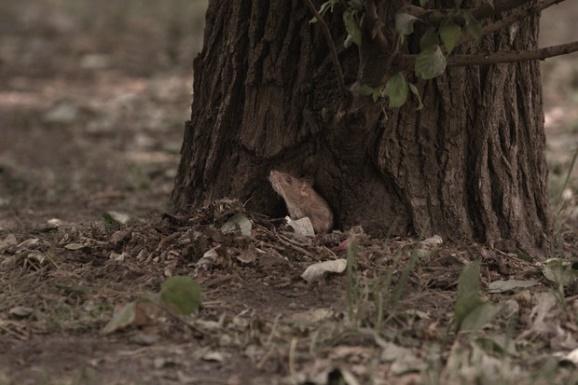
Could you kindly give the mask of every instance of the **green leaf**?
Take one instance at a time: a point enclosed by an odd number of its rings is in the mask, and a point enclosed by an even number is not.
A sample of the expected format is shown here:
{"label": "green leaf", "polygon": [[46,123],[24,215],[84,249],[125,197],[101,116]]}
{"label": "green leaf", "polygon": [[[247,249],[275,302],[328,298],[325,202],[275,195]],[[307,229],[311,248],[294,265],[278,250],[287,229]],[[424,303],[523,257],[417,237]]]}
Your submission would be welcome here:
{"label": "green leaf", "polygon": [[166,280],[162,286],[160,294],[160,301],[178,314],[187,315],[199,309],[201,302],[201,290],[199,286],[192,278],[184,276],[175,276]]}
{"label": "green leaf", "polygon": [[343,44],[345,48],[349,48],[353,43],[352,37],[351,35],[347,35],[346,39],[345,39]]}
{"label": "green leaf", "polygon": [[562,288],[569,285],[571,283],[576,279],[578,275],[571,262],[556,258],[551,258],[544,262],[542,273],[548,280],[557,284]]}
{"label": "green leaf", "polygon": [[389,108],[398,108],[402,106],[406,103],[409,92],[408,84],[401,71],[390,78],[387,82],[385,88],[385,94],[389,99]]}
{"label": "green leaf", "polygon": [[356,11],[349,9],[343,13],[343,19],[345,26],[347,32],[351,39],[356,45],[361,46],[362,39],[362,35],[360,27],[359,22],[356,17]]}
{"label": "green leaf", "polygon": [[[348,3],[349,6],[354,9],[359,10],[363,10],[364,6],[362,2],[362,0],[350,0]],[[334,0],[336,3],[340,1],[338,0]]]}
{"label": "green leaf", "polygon": [[415,71],[418,76],[423,79],[426,80],[432,79],[442,74],[445,70],[447,65],[447,61],[440,48],[437,44],[434,49],[426,50],[421,52],[416,59],[415,67]]}
{"label": "green leaf", "polygon": [[419,19],[412,15],[404,13],[397,13],[395,20],[395,28],[398,33],[403,36],[411,35],[414,31],[414,22]]}
{"label": "green leaf", "polygon": [[462,36],[462,31],[461,27],[457,25],[450,21],[443,23],[440,27],[440,36],[443,43],[448,53],[450,53],[460,41]]}
{"label": "green leaf", "polygon": [[363,96],[371,96],[375,94],[378,90],[366,84],[360,84],[356,89],[359,94]]}
{"label": "green leaf", "polygon": [[467,265],[463,270],[459,277],[457,293],[457,298],[454,311],[455,320],[458,326],[461,324],[472,311],[483,304],[480,291],[480,262],[476,261]]}
{"label": "green leaf", "polygon": [[454,311],[455,321],[459,330],[464,331],[474,331],[480,329],[494,318],[502,308],[500,306],[485,302],[481,297],[480,272],[480,262],[476,261],[467,265],[460,275],[458,283],[457,298]]}
{"label": "green leaf", "polygon": [[420,49],[421,51],[430,50],[434,48],[435,48],[435,46],[439,45],[439,41],[438,34],[436,29],[432,27],[428,29],[420,39]]}
{"label": "green leaf", "polygon": [[[329,0],[324,3],[320,6],[319,13],[322,17],[329,9],[332,13],[333,11],[335,6],[338,2],[340,0]],[[317,23],[318,21],[316,17],[315,16],[308,22],[311,24]]]}
{"label": "green leaf", "polygon": [[509,355],[517,355],[516,344],[512,341],[510,336],[498,334],[499,335],[483,336],[476,338],[475,343],[479,346],[486,352],[498,357],[503,357]]}
{"label": "green leaf", "polygon": [[488,323],[498,314],[501,309],[501,306],[496,305],[489,303],[483,303],[478,306],[468,313],[461,323],[459,329],[462,331],[474,331],[478,330],[482,328]]}
{"label": "green leaf", "polygon": [[465,24],[465,29],[468,34],[472,37],[478,40],[482,37],[482,26],[480,22],[469,12],[465,12],[464,14]]}
{"label": "green leaf", "polygon": [[356,85],[355,92],[356,92],[360,95],[365,96],[371,96],[374,102],[377,102],[378,99],[384,95],[382,95],[383,89],[384,88],[375,88],[370,86],[366,84]]}
{"label": "green leaf", "polygon": [[417,106],[416,110],[422,110],[424,106],[422,102],[421,96],[419,92],[419,91],[415,85],[411,83],[409,83],[409,88],[412,93],[416,98],[418,102],[418,108]]}

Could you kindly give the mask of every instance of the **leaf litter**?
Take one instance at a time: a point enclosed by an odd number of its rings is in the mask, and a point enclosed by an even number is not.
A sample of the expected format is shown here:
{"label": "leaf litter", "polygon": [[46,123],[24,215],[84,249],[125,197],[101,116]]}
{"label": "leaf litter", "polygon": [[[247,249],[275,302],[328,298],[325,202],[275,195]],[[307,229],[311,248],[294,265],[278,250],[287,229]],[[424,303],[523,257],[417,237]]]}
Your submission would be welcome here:
{"label": "leaf litter", "polygon": [[[94,226],[89,228],[64,226],[30,239],[14,233],[2,238],[2,262],[14,258],[7,272],[7,282],[19,282],[20,288],[43,292],[42,299],[22,304],[22,295],[2,295],[10,318],[0,318],[0,339],[27,339],[39,333],[55,333],[54,324],[69,334],[79,328],[153,347],[171,341],[192,342],[186,348],[200,366],[234,362],[230,375],[249,372],[266,379],[276,378],[277,383],[331,383],[333,377],[354,383],[365,383],[379,372],[385,381],[423,383],[430,376],[446,379],[450,383],[486,378],[488,369],[495,373],[494,380],[517,378],[524,382],[541,366],[532,357],[541,356],[572,365],[576,340],[575,313],[564,310],[575,303],[563,304],[556,284],[550,285],[537,265],[513,254],[504,259],[501,251],[473,245],[465,247],[443,243],[435,237],[425,241],[395,238],[385,241],[365,235],[360,227],[351,233],[338,232],[312,237],[293,232],[292,228],[276,228],[268,218],[246,211],[237,201],[224,199],[185,215],[164,214],[157,222]],[[58,298],[74,299],[80,306],[68,307],[74,318],[59,318],[56,307]],[[355,280],[351,282],[345,273],[349,260],[355,263]],[[168,362],[174,361],[152,349],[147,355]],[[48,261],[30,260],[33,253],[51,256]],[[43,274],[41,284],[33,288],[29,278]],[[354,306],[356,319],[348,319],[347,309]],[[553,375],[566,378],[562,368]],[[496,359],[497,352],[508,359]],[[159,371],[173,366],[162,364]],[[184,365],[179,358],[174,365]],[[112,253],[124,258],[111,258]]]}
{"label": "leaf litter", "polygon": [[[138,78],[133,70],[126,80],[103,70],[117,71],[118,55],[85,52],[87,35],[66,33],[47,43],[60,53],[59,44],[82,47],[73,67],[85,72],[70,75],[72,61],[62,54],[39,60],[44,46],[15,38],[16,47],[27,46],[26,55],[9,58],[11,49],[5,50],[7,68],[19,76],[7,77],[0,101],[7,108],[1,116],[4,151],[0,162],[0,355],[0,383],[96,383],[351,384],[575,383],[577,293],[572,264],[535,265],[513,251],[451,243],[447,240],[375,239],[356,233],[355,274],[325,274],[310,284],[300,277],[309,265],[346,258],[352,235],[337,232],[313,238],[306,228],[273,227],[267,218],[243,211],[239,205],[227,200],[181,217],[165,215],[161,221],[150,220],[172,188],[186,106],[190,100],[190,73]],[[501,310],[474,331],[455,330],[456,291],[464,267],[480,259],[479,293],[471,296],[476,304],[501,304]],[[170,277],[188,276],[202,288],[201,308],[189,315],[173,314],[156,305],[155,297]],[[576,186],[559,191],[571,226],[560,227],[553,256],[566,261],[576,257]],[[548,136],[553,181],[562,176],[566,148],[576,135]],[[29,77],[19,58],[37,58],[50,81]],[[40,30],[58,31],[63,17],[41,17],[44,12],[35,12]],[[76,224],[112,212],[131,216],[93,224]],[[128,303],[130,308],[109,334],[100,333]],[[546,125],[557,131],[560,119],[552,119],[559,106],[546,110]],[[47,133],[21,142],[24,130],[39,126]],[[160,49],[151,40],[143,57],[155,62]],[[562,107],[571,119],[576,110],[569,97]],[[237,214],[241,219],[227,232],[220,229]],[[100,162],[103,157],[123,166],[109,167]],[[119,60],[127,66],[150,60]],[[355,319],[348,319],[347,306],[355,310]],[[155,28],[153,23],[139,23],[137,28]],[[412,252],[416,257],[415,266],[408,270]],[[477,322],[474,310],[463,313]],[[549,88],[559,98],[561,86]],[[144,224],[138,216],[144,212],[149,219]],[[184,289],[187,300],[196,297]],[[44,22],[58,27],[41,28]],[[80,160],[70,168],[70,159]]]}

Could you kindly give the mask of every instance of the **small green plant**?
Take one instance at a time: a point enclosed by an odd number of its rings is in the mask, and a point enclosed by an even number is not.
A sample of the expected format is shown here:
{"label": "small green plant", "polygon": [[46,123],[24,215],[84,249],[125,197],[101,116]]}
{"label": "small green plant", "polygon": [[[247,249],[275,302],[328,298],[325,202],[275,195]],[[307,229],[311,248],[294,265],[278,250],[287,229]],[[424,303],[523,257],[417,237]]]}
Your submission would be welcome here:
{"label": "small green plant", "polygon": [[395,270],[395,266],[398,266],[403,254],[403,250],[398,251],[394,257],[393,267],[386,270],[385,274],[378,276],[373,286],[376,312],[375,325],[375,330],[378,331],[382,329],[383,325],[393,317],[399,305],[401,300],[406,292],[410,274],[414,270],[419,258],[419,254],[412,248],[409,258],[409,262],[405,264],[400,273],[399,279],[394,285],[393,281]]}
{"label": "small green plant", "polygon": [[[456,0],[452,7],[442,9],[433,6],[430,1],[424,0],[403,3],[395,12],[394,22],[382,20],[376,1],[346,0],[326,0],[318,11],[311,0],[303,0],[314,15],[310,23],[319,25],[329,46],[341,89],[345,90],[344,76],[330,29],[322,17],[329,12],[341,12],[345,34],[343,41],[344,48],[357,47],[361,62],[367,56],[375,55],[376,48],[389,58],[382,63],[383,76],[366,78],[361,72],[354,91],[363,96],[371,96],[375,102],[387,98],[391,109],[402,107],[407,101],[411,91],[418,103],[418,109],[423,107],[417,86],[405,80],[410,77],[417,81],[433,79],[445,73],[448,67],[502,63],[543,59],[578,50],[578,44],[573,43],[524,52],[506,51],[489,53],[455,54],[456,49],[465,43],[479,44],[484,36],[501,30],[534,13],[539,12],[557,2],[547,1],[535,3],[504,2],[499,4],[489,0],[483,1],[476,7],[469,8],[460,0]],[[509,14],[496,20],[496,14]]]}
{"label": "small green plant", "polygon": [[460,331],[467,331],[471,332],[481,329],[496,316],[500,309],[500,307],[487,301],[482,297],[480,279],[480,262],[476,261],[466,265],[459,277],[456,302],[454,308],[454,318],[456,329]]}
{"label": "small green plant", "polygon": [[561,234],[563,225],[563,212],[566,207],[566,203],[563,195],[569,186],[571,181],[574,168],[575,168],[578,157],[578,146],[574,151],[574,152],[565,174],[563,182],[555,189],[555,197],[553,201],[553,205],[555,212],[553,218],[554,250],[559,249],[558,245],[562,244]]}
{"label": "small green plant", "polygon": [[578,277],[578,266],[576,263],[558,258],[551,258],[544,262],[542,272],[545,278],[556,285],[555,287],[554,294],[558,301],[563,306],[561,307],[566,308],[565,288],[575,282]]}
{"label": "small green plant", "polygon": [[177,276],[167,279],[163,284],[160,293],[160,301],[172,311],[178,314],[184,315],[188,315],[198,310],[201,303],[201,290],[199,285],[192,278],[184,276]]}
{"label": "small green plant", "polygon": [[346,276],[347,282],[346,293],[347,311],[348,319],[353,325],[357,325],[358,318],[360,311],[361,300],[360,279],[357,264],[358,243],[354,236],[348,239],[347,252],[347,265]]}
{"label": "small green plant", "polygon": [[[364,280],[360,277],[357,262],[359,247],[355,239],[351,238],[348,245],[347,262],[347,286],[346,290],[347,314],[349,322],[357,328],[367,323],[372,324],[375,331],[379,333],[383,326],[387,322],[395,315],[400,303],[406,292],[410,275],[419,260],[420,254],[414,247],[409,253],[409,260],[400,271],[396,269],[407,250],[399,250],[394,256],[392,267],[379,274],[370,281]],[[395,279],[399,272],[399,279]]]}
{"label": "small green plant", "polygon": [[112,318],[102,331],[105,335],[114,332],[130,327],[143,326],[154,322],[159,318],[159,314],[168,314],[178,319],[178,316],[185,316],[197,311],[201,305],[201,289],[197,282],[191,278],[186,276],[175,276],[167,279],[163,284],[159,294],[150,294],[137,300],[118,307],[115,311]]}

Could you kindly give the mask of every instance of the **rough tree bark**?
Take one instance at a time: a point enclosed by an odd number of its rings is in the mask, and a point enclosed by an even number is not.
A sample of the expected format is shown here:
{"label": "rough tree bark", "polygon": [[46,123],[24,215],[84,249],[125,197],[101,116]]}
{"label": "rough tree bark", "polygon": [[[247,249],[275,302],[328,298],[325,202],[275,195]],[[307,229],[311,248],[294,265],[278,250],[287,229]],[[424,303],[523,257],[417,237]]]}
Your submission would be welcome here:
{"label": "rough tree bark", "polygon": [[[194,95],[191,120],[186,124],[181,162],[172,197],[174,207],[182,210],[223,197],[236,197],[257,211],[280,216],[283,206],[265,179],[270,169],[275,168],[313,177],[316,189],[331,205],[339,229],[359,224],[372,233],[412,234],[422,237],[438,234],[453,240],[474,240],[490,244],[505,241],[530,252],[543,251],[547,244],[549,230],[541,89],[538,62],[450,68],[442,77],[417,83],[426,108],[416,112],[416,103],[409,103],[399,110],[388,110],[377,104],[350,102],[345,114],[327,43],[317,26],[308,23],[312,16],[302,0],[209,0],[203,50],[194,63]],[[506,31],[484,38],[476,48],[490,52],[499,49],[529,50],[537,46],[538,16],[521,22],[516,33]],[[344,34],[339,14],[325,16],[331,27],[348,86],[355,82],[361,67],[356,48],[342,49]],[[366,62],[386,61],[387,57],[378,54]]]}

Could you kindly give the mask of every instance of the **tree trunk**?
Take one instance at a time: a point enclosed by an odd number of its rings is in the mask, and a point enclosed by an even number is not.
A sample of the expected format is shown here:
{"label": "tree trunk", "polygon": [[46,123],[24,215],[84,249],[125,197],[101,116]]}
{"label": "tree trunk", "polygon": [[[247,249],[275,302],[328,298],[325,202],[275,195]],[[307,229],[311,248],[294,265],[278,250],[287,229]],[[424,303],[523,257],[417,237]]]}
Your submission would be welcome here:
{"label": "tree trunk", "polygon": [[[314,178],[314,188],[330,203],[337,227],[343,229],[360,224],[370,233],[378,235],[388,232],[426,237],[435,234],[454,240],[474,240],[491,244],[503,241],[533,253],[547,246],[549,226],[546,187],[547,170],[543,154],[545,144],[539,66],[538,62],[452,68],[435,80],[417,82],[425,107],[419,112],[413,102],[398,110],[385,109],[379,104],[368,103],[356,109],[353,102],[346,114],[341,113],[339,87],[327,44],[317,24],[308,23],[312,16],[302,0],[211,0],[208,9],[203,52],[195,60],[194,96],[191,120],[186,124],[181,162],[172,198],[173,207],[183,210],[223,197],[237,197],[251,208],[267,214],[281,216],[283,206],[265,178],[272,168]],[[499,49],[522,50],[537,47],[538,16],[522,22],[516,34],[505,31],[463,48],[462,53],[474,48],[490,52]],[[348,86],[356,81],[360,61],[355,46],[343,50],[344,33],[340,13],[324,16],[331,27]]]}

